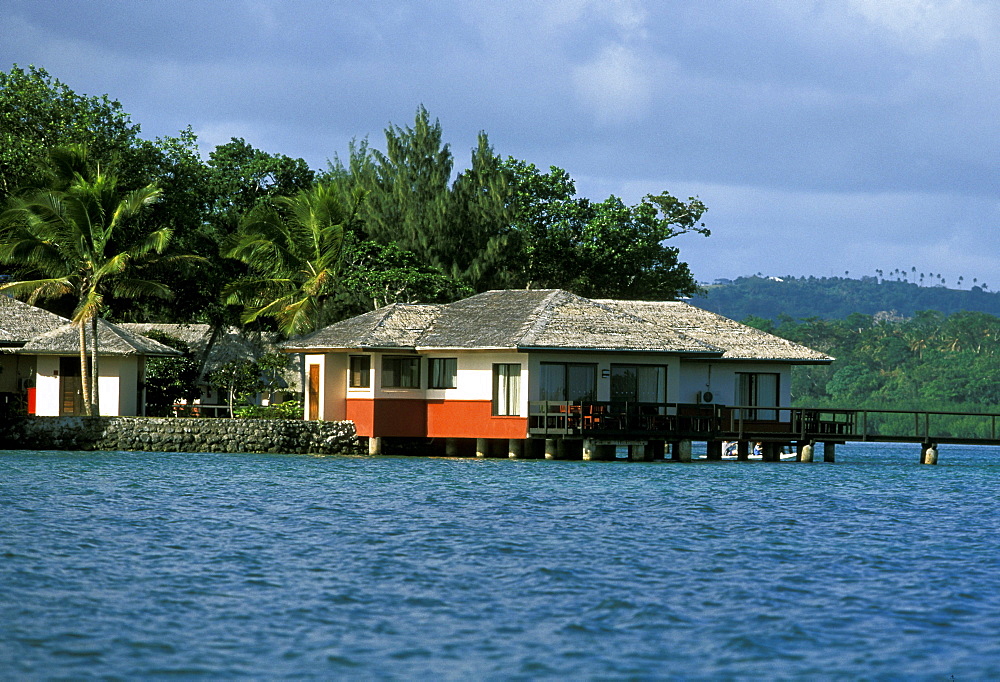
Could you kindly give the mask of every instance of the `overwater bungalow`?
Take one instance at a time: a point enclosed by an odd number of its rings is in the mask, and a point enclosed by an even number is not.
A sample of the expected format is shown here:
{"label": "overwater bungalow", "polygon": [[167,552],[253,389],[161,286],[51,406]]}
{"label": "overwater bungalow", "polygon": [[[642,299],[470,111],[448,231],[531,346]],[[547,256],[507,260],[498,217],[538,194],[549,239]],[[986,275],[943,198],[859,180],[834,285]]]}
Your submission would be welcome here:
{"label": "overwater bungalow", "polygon": [[780,420],[781,409],[790,407],[791,367],[801,363],[831,363],[832,357],[679,301],[661,302],[587,299],[562,290],[497,290],[448,304],[391,305],[329,326],[285,344],[285,351],[302,354],[306,377],[305,419],[353,420],[359,435],[368,438],[371,451],[416,438],[441,445],[448,454],[464,453],[559,457],[578,452],[586,459],[606,456],[609,447],[627,445],[643,457],[655,456],[668,443],[682,444],[699,435],[711,438],[722,414],[761,427]]}

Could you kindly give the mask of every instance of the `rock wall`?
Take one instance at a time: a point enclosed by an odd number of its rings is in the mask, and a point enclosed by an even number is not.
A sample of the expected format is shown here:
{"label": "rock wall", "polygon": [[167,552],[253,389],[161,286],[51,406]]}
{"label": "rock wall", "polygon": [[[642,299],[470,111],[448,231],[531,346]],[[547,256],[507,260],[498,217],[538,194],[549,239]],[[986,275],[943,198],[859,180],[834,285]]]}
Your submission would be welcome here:
{"label": "rock wall", "polygon": [[174,452],[221,452],[348,454],[360,453],[353,422],[247,419],[96,417],[19,417],[0,421],[0,449],[147,451]]}

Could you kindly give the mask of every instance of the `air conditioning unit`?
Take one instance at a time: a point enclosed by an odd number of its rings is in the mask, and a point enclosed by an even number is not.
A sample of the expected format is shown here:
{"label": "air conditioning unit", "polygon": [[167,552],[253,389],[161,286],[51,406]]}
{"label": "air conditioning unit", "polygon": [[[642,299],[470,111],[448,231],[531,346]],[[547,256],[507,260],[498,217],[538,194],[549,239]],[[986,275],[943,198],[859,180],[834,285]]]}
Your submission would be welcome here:
{"label": "air conditioning unit", "polygon": [[699,391],[696,395],[696,402],[699,404],[709,404],[713,403],[714,397],[713,393],[710,391]]}

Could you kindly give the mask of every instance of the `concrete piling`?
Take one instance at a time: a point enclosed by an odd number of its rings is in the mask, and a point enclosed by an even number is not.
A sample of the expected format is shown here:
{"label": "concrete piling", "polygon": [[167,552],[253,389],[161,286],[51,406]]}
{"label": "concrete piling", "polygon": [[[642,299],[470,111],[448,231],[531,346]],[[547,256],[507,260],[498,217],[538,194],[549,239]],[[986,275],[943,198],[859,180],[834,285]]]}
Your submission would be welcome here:
{"label": "concrete piling", "polygon": [[483,438],[476,438],[476,458],[486,458],[489,453],[489,439]]}
{"label": "concrete piling", "polygon": [[524,441],[521,439],[516,439],[512,438],[508,440],[508,459],[518,459],[523,457],[524,449]]}
{"label": "concrete piling", "polygon": [[814,455],[814,445],[812,441],[808,441],[800,444],[799,455],[798,460],[801,462],[812,462]]}
{"label": "concrete piling", "polygon": [[930,443],[922,445],[921,458],[921,463],[924,464],[936,465],[938,462],[938,452],[936,444]]}

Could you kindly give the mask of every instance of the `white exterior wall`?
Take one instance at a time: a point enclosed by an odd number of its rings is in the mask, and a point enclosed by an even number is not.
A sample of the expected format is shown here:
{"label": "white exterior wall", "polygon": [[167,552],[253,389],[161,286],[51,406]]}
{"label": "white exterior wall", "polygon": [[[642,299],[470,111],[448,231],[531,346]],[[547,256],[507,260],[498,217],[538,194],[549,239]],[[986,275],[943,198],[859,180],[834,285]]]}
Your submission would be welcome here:
{"label": "white exterior wall", "polygon": [[133,356],[127,357],[102,357],[98,363],[99,373],[99,390],[100,412],[102,416],[136,416],[140,414],[140,408],[137,398],[140,358]]}
{"label": "white exterior wall", "polygon": [[59,356],[38,356],[36,362],[36,416],[59,416],[60,410],[60,381],[58,376],[59,362]]}
{"label": "white exterior wall", "polygon": [[681,383],[683,388],[678,402],[696,403],[698,393],[708,391],[712,392],[714,404],[736,405],[737,373],[779,373],[779,405],[784,406],[790,405],[791,366],[786,364],[739,362],[689,362],[681,364]]}
{"label": "white exterior wall", "polygon": [[337,421],[346,419],[346,404],[344,387],[347,383],[347,376],[348,360],[346,354],[338,353],[330,353],[324,355],[325,369],[321,368],[321,394],[320,413],[323,419],[329,421]]}
{"label": "white exterior wall", "polygon": [[343,353],[327,353],[325,354],[304,354],[304,361],[305,383],[303,387],[304,418],[308,420],[309,412],[309,375],[311,365],[319,365],[319,398],[318,413],[320,419],[330,421],[342,420],[346,418],[345,388],[347,381],[346,373],[347,363],[347,355]]}

